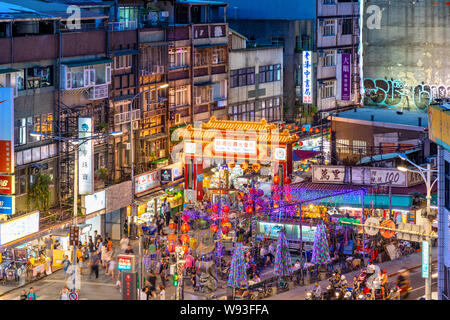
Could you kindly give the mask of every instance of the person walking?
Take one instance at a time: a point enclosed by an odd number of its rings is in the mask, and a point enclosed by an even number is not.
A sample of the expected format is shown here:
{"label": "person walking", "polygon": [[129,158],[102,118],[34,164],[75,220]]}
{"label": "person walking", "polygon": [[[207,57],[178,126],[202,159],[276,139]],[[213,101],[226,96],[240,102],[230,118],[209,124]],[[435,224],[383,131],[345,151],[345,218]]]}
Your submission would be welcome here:
{"label": "person walking", "polygon": [[99,267],[100,259],[98,254],[95,253],[91,255],[91,259],[90,264],[91,270],[89,278],[91,278],[92,273],[95,273],[96,279],[98,279],[99,271]]}
{"label": "person walking", "polygon": [[120,248],[122,252],[126,252],[125,251],[127,248],[129,244],[129,240],[126,234],[124,233],[121,240],[120,241]]}
{"label": "person walking", "polygon": [[160,298],[160,300],[166,300],[165,288],[164,285],[160,285],[159,290],[160,288],[160,294],[159,292]]}
{"label": "person walking", "polygon": [[93,241],[91,236],[89,236],[88,244],[89,252],[90,253],[94,252],[95,250],[95,245]]}
{"label": "person walking", "polygon": [[109,238],[111,237],[107,238],[107,243],[108,251],[111,251],[112,250],[112,246],[113,244],[111,238]]}
{"label": "person walking", "polygon": [[27,300],[36,300],[37,298],[37,296],[35,292],[34,291],[33,287],[30,287],[29,291],[27,295]]}
{"label": "person walking", "polygon": [[69,260],[67,255],[65,255],[64,258],[64,260],[62,261],[64,273],[65,279],[66,282],[68,278],[68,269],[71,264],[70,260]]}
{"label": "person walking", "polygon": [[27,294],[26,290],[22,290],[22,291],[19,297],[20,300],[27,300]]}
{"label": "person walking", "polygon": [[134,254],[134,250],[132,248],[130,244],[128,244],[127,247],[126,251],[125,249],[125,254]]}
{"label": "person walking", "polygon": [[67,287],[64,287],[61,292],[60,297],[61,300],[69,300],[68,296],[69,292],[69,291]]}

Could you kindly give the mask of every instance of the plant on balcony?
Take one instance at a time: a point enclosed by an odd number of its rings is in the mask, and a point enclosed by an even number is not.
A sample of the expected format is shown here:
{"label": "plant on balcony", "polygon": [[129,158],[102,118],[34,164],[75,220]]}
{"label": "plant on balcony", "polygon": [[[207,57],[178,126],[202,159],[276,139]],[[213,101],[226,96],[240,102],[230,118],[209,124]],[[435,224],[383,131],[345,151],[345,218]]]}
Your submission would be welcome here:
{"label": "plant on balcony", "polygon": [[104,133],[108,132],[109,128],[109,124],[107,123],[103,123],[99,124],[99,125],[97,129],[98,132]]}
{"label": "plant on balcony", "polygon": [[30,210],[30,204],[33,203],[33,208],[37,208],[38,210],[46,215],[49,213],[50,192],[49,188],[52,180],[52,177],[48,174],[44,174],[39,171],[34,182],[31,186],[28,192],[27,197],[27,206]]}
{"label": "plant on balcony", "polygon": [[100,180],[102,181],[106,184],[108,180],[109,173],[109,169],[105,168],[100,168],[95,171],[95,177]]}

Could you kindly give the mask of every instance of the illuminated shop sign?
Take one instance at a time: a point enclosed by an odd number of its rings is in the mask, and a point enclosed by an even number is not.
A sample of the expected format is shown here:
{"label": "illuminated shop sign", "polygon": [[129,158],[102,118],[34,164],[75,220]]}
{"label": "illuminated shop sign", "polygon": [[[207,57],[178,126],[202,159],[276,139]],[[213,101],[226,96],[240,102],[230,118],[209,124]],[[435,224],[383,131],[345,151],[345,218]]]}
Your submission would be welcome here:
{"label": "illuminated shop sign", "polygon": [[89,214],[106,208],[106,190],[104,190],[94,194],[85,196],[84,198],[85,204],[86,214]]}
{"label": "illuminated shop sign", "polygon": [[5,244],[16,240],[37,232],[39,231],[39,211],[37,211],[32,213],[9,221],[4,223],[0,224],[0,246]]}
{"label": "illuminated shop sign", "polygon": [[13,125],[14,121],[14,106],[13,89],[6,87],[0,87],[0,115],[1,113],[0,122],[0,172],[5,173],[14,173],[14,129]]}
{"label": "illuminated shop sign", "polygon": [[135,193],[139,193],[144,192],[150,189],[160,185],[159,173],[159,169],[151,172],[137,176],[135,178]]}
{"label": "illuminated shop sign", "polygon": [[92,139],[84,140],[92,136],[92,117],[78,117],[78,135],[82,142],[79,145],[78,150],[79,190],[79,194],[82,195],[92,194],[94,191],[94,183],[93,176],[94,178],[93,157],[94,157]]}
{"label": "illuminated shop sign", "polygon": [[227,139],[216,138],[214,141],[214,151],[217,152],[230,153],[247,154],[251,154],[256,155],[257,151],[256,146],[256,141],[245,140],[241,140]]}
{"label": "illuminated shop sign", "polygon": [[303,65],[303,103],[306,104],[312,104],[312,89],[313,91],[312,82],[312,52],[310,51],[303,51],[303,61],[302,59]]}

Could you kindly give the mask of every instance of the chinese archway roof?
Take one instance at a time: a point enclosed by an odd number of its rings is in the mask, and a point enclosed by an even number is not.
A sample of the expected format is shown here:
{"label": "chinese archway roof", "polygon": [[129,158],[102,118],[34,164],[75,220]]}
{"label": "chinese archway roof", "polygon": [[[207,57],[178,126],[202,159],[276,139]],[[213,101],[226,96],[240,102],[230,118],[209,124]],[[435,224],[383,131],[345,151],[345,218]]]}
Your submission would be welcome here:
{"label": "chinese archway roof", "polygon": [[298,141],[299,137],[294,134],[290,134],[288,129],[279,130],[276,125],[272,123],[268,124],[264,118],[260,122],[246,121],[217,120],[213,115],[208,122],[202,123],[201,128],[193,127],[190,125],[186,126],[180,133],[180,137],[185,138],[205,141],[214,139],[214,137],[221,136],[227,130],[231,131],[233,135],[238,135],[239,131],[243,135],[254,135],[258,142],[285,143],[292,143]]}

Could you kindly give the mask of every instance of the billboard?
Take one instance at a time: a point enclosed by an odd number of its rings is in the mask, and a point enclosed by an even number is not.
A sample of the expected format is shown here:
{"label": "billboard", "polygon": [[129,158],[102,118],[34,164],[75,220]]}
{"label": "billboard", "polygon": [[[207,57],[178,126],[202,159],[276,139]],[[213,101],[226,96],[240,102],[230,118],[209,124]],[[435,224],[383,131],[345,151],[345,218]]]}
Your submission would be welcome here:
{"label": "billboard", "polygon": [[343,54],[338,54],[337,65],[336,69],[337,85],[337,92],[336,99],[344,101],[351,101],[351,54],[347,54],[341,53]]}
{"label": "billboard", "polygon": [[84,198],[84,207],[86,210],[86,215],[106,208],[106,190],[103,190],[98,192],[91,195],[86,195]]}
{"label": "billboard", "polygon": [[450,28],[450,5],[445,1],[427,0],[421,1],[399,0],[392,1],[380,0],[362,0],[361,12],[362,16],[362,48],[362,84],[365,106],[377,107],[426,112],[430,104],[441,99],[450,98],[450,61],[447,57],[450,44],[450,38],[447,33]]}
{"label": "billboard", "polygon": [[156,170],[149,172],[135,177],[135,193],[141,193],[147,191],[152,188],[159,186],[160,184],[159,170]]}
{"label": "billboard", "polygon": [[30,214],[25,215],[7,222],[0,224],[0,245],[3,245],[39,231],[39,210]]}
{"label": "billboard", "polygon": [[94,173],[93,160],[94,156],[93,149],[93,144],[92,139],[85,140],[85,138],[88,138],[92,136],[93,130],[92,117],[78,117],[78,137],[82,142],[78,146],[78,159],[79,193],[81,195],[86,195],[94,193]]}
{"label": "billboard", "polygon": [[14,125],[13,127],[14,119],[14,107],[13,88],[5,87],[0,87],[0,115],[1,113],[0,122],[0,172],[5,173],[14,173]]}

